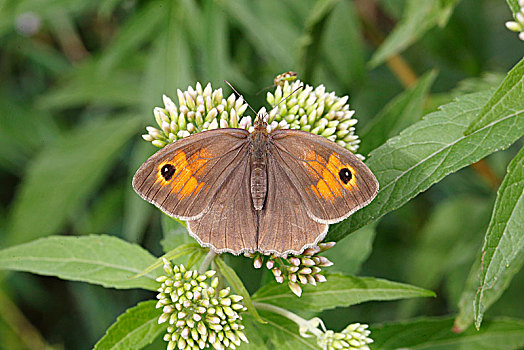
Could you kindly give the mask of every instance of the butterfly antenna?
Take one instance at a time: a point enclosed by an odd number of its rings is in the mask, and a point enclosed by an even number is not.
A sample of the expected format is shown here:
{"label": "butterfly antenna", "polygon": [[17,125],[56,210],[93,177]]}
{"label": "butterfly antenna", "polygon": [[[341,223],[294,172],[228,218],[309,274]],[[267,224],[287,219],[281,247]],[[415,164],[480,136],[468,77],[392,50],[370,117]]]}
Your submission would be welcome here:
{"label": "butterfly antenna", "polygon": [[257,92],[256,95],[258,95],[265,91],[266,90],[268,90],[274,86],[275,85],[270,85],[266,87],[265,87]]}
{"label": "butterfly antenna", "polygon": [[224,80],[226,84],[230,86],[230,88],[234,91],[237,96],[246,102],[248,106],[253,112],[256,118],[258,114],[257,113],[251,106],[237,90],[226,80]]}

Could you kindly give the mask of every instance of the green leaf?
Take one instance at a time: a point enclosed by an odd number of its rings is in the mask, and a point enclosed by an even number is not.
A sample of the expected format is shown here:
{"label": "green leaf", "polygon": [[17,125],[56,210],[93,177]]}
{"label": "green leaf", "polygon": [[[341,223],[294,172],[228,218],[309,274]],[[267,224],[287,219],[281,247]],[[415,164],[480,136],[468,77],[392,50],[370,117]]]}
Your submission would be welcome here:
{"label": "green leaf", "polygon": [[98,8],[98,15],[105,20],[107,20],[114,12],[116,8],[121,2],[121,0],[107,0],[100,4]]}
{"label": "green leaf", "polygon": [[482,108],[477,117],[466,130],[465,135],[469,135],[500,121],[501,116],[513,119],[515,123],[519,120],[519,116],[524,115],[524,58],[506,75],[504,80],[490,99],[486,105]]}
{"label": "green leaf", "polygon": [[[12,174],[18,176],[22,173],[29,159],[43,146],[46,139],[57,137],[59,134],[58,128],[51,115],[34,109],[24,101],[15,101],[11,98],[2,94],[0,97],[0,123],[2,127],[0,129],[0,166],[3,170]],[[33,117],[38,114],[38,118]]]}
{"label": "green leaf", "polygon": [[154,257],[149,252],[137,245],[129,243],[118,238],[106,235],[91,235],[79,237],[53,236],[36,240],[31,242],[0,250],[0,269],[29,272],[42,275],[53,276],[68,280],[81,281],[119,289],[141,288],[154,290],[159,286],[155,279],[159,274],[149,273],[140,278],[130,279],[154,261]]}
{"label": "green leaf", "polygon": [[436,295],[431,291],[410,285],[369,277],[362,277],[346,276],[338,274],[331,274],[326,276],[327,282],[320,283],[316,286],[304,285],[301,297],[297,297],[291,292],[286,284],[271,283],[264,286],[253,295],[253,301],[272,304],[285,308],[316,311],[320,311],[337,307],[354,305],[368,301],[385,300],[395,300],[407,298],[424,297],[431,297]]}
{"label": "green leaf", "polygon": [[[198,4],[194,2],[183,2],[188,12],[187,18],[192,18],[186,22],[190,32],[193,32],[193,37],[190,38],[191,44],[197,46],[201,63],[198,70],[199,76],[203,77],[215,87],[222,86],[225,78],[230,81],[236,86],[241,84],[246,87],[254,82],[246,78],[241,70],[236,69],[238,62],[233,62],[231,49],[236,43],[230,41],[232,29],[229,22],[229,18],[218,0],[206,0],[201,3],[201,11],[197,8]],[[202,23],[207,23],[203,27]]]}
{"label": "green leaf", "polygon": [[[27,60],[31,61],[31,66],[36,66],[49,74],[56,76],[61,76],[70,72],[73,67],[66,57],[50,43],[47,45],[42,45],[31,40],[26,41],[20,40],[16,48],[16,51],[27,58]],[[38,112],[42,114],[42,111]]]}
{"label": "green leaf", "polygon": [[246,314],[242,316],[243,318],[242,323],[245,328],[243,331],[248,339],[249,343],[242,342],[238,350],[266,350],[271,349],[270,344],[266,345],[267,341],[264,339],[262,330],[258,327],[259,325],[264,326],[258,322],[249,314]]}
{"label": "green leaf", "polygon": [[321,0],[315,2],[309,13],[305,23],[305,27],[302,35],[299,40],[300,44],[299,49],[299,59],[301,64],[299,71],[303,73],[301,79],[306,81],[310,81],[312,77],[314,68],[316,68],[316,64],[319,60],[319,48],[322,42],[322,37],[329,19],[338,1],[339,0]]}
{"label": "green leaf", "polygon": [[[375,236],[375,224],[370,224],[349,235],[339,242],[332,248],[322,254],[335,264],[330,269],[331,272],[340,272],[344,274],[357,274],[360,270],[361,266],[368,258],[372,251],[372,246]],[[348,252],[352,252],[349,255]]]}
{"label": "green leaf", "polygon": [[448,92],[456,96],[483,91],[485,90],[496,89],[502,82],[505,79],[506,73],[498,72],[494,72],[488,71],[481,74],[481,76],[469,77],[458,82],[455,88],[452,89]]}
{"label": "green leaf", "polygon": [[244,285],[234,270],[230,267],[217,255],[214,260],[220,272],[230,284],[234,291],[243,297],[243,303],[247,308],[251,315],[259,322],[264,323],[262,319],[259,315],[253,304],[251,297],[248,292]]}
{"label": "green leaf", "polygon": [[[440,203],[435,209],[424,226],[418,234],[419,238],[411,249],[412,253],[405,257],[405,275],[406,282],[416,284],[427,289],[437,289],[442,279],[454,272],[461,264],[469,267],[481,245],[480,237],[487,227],[490,207],[488,207],[488,202],[479,197],[465,196],[455,196]],[[399,310],[399,318],[413,317],[420,300],[410,300],[402,304]]]}
{"label": "green leaf", "polygon": [[188,269],[190,269],[196,264],[203,258],[207,255],[208,251],[204,249],[199,249],[193,253],[188,257],[187,268]]}
{"label": "green leaf", "polygon": [[443,27],[449,18],[454,7],[458,0],[445,1],[437,0],[408,0],[403,14],[402,18],[393,31],[386,39],[374,54],[368,64],[373,68],[384,62],[392,56],[402,51],[415,42],[429,30],[437,25]]}
{"label": "green leaf", "polygon": [[[175,98],[177,89],[184,86],[194,81],[194,73],[192,68],[193,60],[186,33],[183,26],[186,12],[182,3],[165,0],[158,4],[163,10],[162,16],[156,21],[161,20],[164,24],[160,32],[156,34],[153,48],[148,55],[145,73],[145,82],[142,86],[143,105],[145,109],[150,110],[151,105],[160,104],[163,93],[173,98]],[[152,120],[149,114],[148,120]]]}
{"label": "green leaf", "polygon": [[111,165],[131,136],[135,134],[139,124],[136,116],[126,116],[83,126],[43,150],[31,165],[22,183],[14,201],[9,230],[9,244],[16,244],[44,236],[56,233],[61,230],[68,217],[85,201],[93,194],[109,170]]}
{"label": "green leaf", "polygon": [[484,245],[482,249],[482,267],[480,271],[480,285],[474,302],[475,327],[480,327],[484,313],[491,304],[496,301],[508,286],[514,275],[524,266],[524,149],[523,147],[509,165],[507,173],[498,191],[492,217],[486,235]]}
{"label": "green leaf", "polygon": [[436,71],[431,71],[419,79],[416,84],[394,98],[373,118],[371,122],[367,124],[359,134],[363,141],[359,149],[359,153],[366,155],[372,150],[383,144],[389,138],[397,134],[403,129],[420,120],[423,110],[423,104],[432,85],[437,75]]}
{"label": "green leaf", "polygon": [[[322,65],[322,68],[329,71],[341,81],[348,90],[356,89],[360,87],[365,79],[366,71],[365,62],[367,53],[362,35],[362,31],[358,14],[355,8],[355,3],[350,1],[339,1],[329,19],[321,43],[321,53],[325,58],[316,63]],[[344,27],[344,31],[339,29]]]}
{"label": "green leaf", "polygon": [[452,332],[453,318],[428,318],[371,326],[371,336],[374,341],[372,345],[373,350],[390,349],[420,349],[443,350],[451,349],[470,350],[505,350],[520,349],[524,344],[524,321],[517,319],[501,318],[486,322],[483,328],[479,331],[471,328],[461,334]]}
{"label": "green leaf", "polygon": [[197,243],[195,239],[190,236],[184,222],[178,219],[175,219],[166,215],[162,215],[161,218],[162,229],[164,238],[160,241],[164,251],[168,251],[174,249],[179,246],[183,244],[192,243]]}
{"label": "green leaf", "polygon": [[[113,107],[128,106],[136,106],[140,101],[140,96],[139,82],[136,76],[130,73],[130,68],[120,66],[116,68],[105,71],[98,66],[98,61],[94,60],[88,60],[83,63],[64,77],[61,77],[61,82],[59,86],[54,88],[43,94],[38,98],[36,104],[39,108],[46,109],[60,110],[77,107],[82,107],[87,104],[93,104],[104,105]],[[137,57],[128,56],[126,64],[130,65],[134,64]]]}
{"label": "green leaf", "polygon": [[428,113],[437,110],[442,105],[450,103],[459,97],[468,94],[494,89],[498,87],[505,77],[505,73],[487,71],[480,76],[466,78],[458,82],[454,88],[445,92],[435,93],[431,93],[431,98],[427,100],[424,106],[424,110]]}
{"label": "green leaf", "polygon": [[474,300],[479,284],[479,275],[481,264],[481,256],[480,251],[473,263],[468,276],[464,284],[464,287],[458,303],[459,312],[455,319],[453,326],[453,330],[458,333],[461,333],[471,325],[474,319]]}
{"label": "green leaf", "polygon": [[162,26],[162,21],[157,20],[165,15],[165,9],[160,1],[150,1],[143,4],[139,11],[137,11],[121,25],[112,42],[108,45],[101,58],[99,64],[102,71],[106,72],[114,68],[120,61],[128,59],[129,55],[133,54],[144,44],[151,41],[158,34],[159,30]]}
{"label": "green leaf", "polygon": [[120,182],[109,187],[103,188],[98,196],[90,203],[74,213],[74,220],[71,224],[78,236],[79,235],[89,234],[93,232],[104,232],[108,228],[120,224],[121,216],[121,212],[119,209],[123,207],[123,193],[129,186],[129,182],[120,181]]}
{"label": "green leaf", "polygon": [[[331,226],[327,240],[338,240],[370,222],[399,207],[449,174],[477,161],[498,150],[506,148],[524,134],[524,114],[515,114],[512,108],[501,110],[497,120],[467,136],[463,134],[470,123],[492,95],[490,92],[481,92],[462,96],[455,102],[442,106],[440,110],[428,115],[421,121],[404,130],[397,136],[390,139],[383,145],[372,152],[366,163],[377,177],[380,187],[379,193],[372,203],[351,216],[343,222]],[[518,97],[524,100],[524,89]]]}
{"label": "green leaf", "polygon": [[150,300],[138,304],[134,307],[127,309],[124,314],[120,315],[114,324],[107,330],[105,335],[95,344],[94,349],[97,350],[141,349],[157,338],[166,328],[166,324],[158,325],[158,319],[161,314],[161,310],[155,308],[156,300]]}
{"label": "green leaf", "polygon": [[454,269],[459,263],[458,259],[472,259],[475,254],[475,250],[465,250],[464,242],[474,241],[476,236],[484,230],[487,224],[486,214],[487,202],[475,197],[455,197],[442,203],[437,207],[420,233],[420,239],[414,248],[414,253],[408,260],[407,282],[420,284],[426,288],[436,288],[440,277],[448,271]]}
{"label": "green leaf", "polygon": [[229,51],[230,42],[227,40],[230,35],[226,15],[218,3],[213,0],[208,0],[203,2],[203,19],[208,25],[201,29],[204,31],[202,38],[199,42],[202,46],[202,56],[203,64],[202,66],[205,70],[204,77],[213,84],[222,84],[225,77],[232,80],[233,76],[229,72],[233,70]]}
{"label": "green leaf", "polygon": [[[319,348],[314,337],[306,338],[300,336],[298,325],[287,318],[269,311],[260,310],[260,314],[265,322],[264,324],[253,322],[253,325],[258,335],[268,339],[269,343],[267,345],[268,349],[288,350],[307,349],[313,349],[318,350]],[[246,335],[251,342],[250,334],[246,332]]]}
{"label": "green leaf", "polygon": [[280,6],[275,6],[276,2],[252,2],[248,3],[242,0],[230,0],[228,1],[218,1],[232,21],[237,22],[242,34],[245,35],[261,57],[271,62],[275,60],[279,67],[294,67],[296,58],[292,56],[294,50],[290,50],[290,43],[296,43],[299,37],[300,31],[287,19],[291,15],[297,15]]}
{"label": "green leaf", "polygon": [[181,245],[174,249],[157,258],[155,262],[151,264],[146,268],[142,271],[134,276],[132,278],[137,278],[148,274],[163,265],[163,259],[173,260],[181,256],[186,255],[192,254],[197,251],[203,249],[201,246],[196,243],[190,243]]}

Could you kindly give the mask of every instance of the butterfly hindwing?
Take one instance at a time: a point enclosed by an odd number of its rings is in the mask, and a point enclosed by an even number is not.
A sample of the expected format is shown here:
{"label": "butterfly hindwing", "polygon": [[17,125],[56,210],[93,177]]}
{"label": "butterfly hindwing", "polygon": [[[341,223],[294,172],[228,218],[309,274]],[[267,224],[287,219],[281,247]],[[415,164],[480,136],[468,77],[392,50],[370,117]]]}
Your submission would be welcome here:
{"label": "butterfly hindwing", "polygon": [[287,254],[300,254],[305,248],[316,245],[327,233],[328,225],[314,221],[309,215],[297,188],[302,184],[294,182],[279,160],[274,157],[268,157],[268,190],[264,208],[259,215],[259,225],[258,250],[264,253]]}
{"label": "butterfly hindwing", "polygon": [[252,252],[258,249],[256,237],[257,233],[257,215],[253,207],[250,191],[250,171],[249,154],[231,165],[232,170],[227,179],[216,193],[208,208],[200,218],[188,222],[188,228],[192,236],[196,238],[202,245],[212,247],[217,253],[230,252],[236,254],[243,252]]}

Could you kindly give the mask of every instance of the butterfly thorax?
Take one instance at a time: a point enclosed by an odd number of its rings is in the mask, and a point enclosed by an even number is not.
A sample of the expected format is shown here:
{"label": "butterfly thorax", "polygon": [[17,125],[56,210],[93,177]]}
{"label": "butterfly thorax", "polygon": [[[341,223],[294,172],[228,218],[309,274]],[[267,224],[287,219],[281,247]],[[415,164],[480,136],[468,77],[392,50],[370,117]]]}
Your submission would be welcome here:
{"label": "butterfly thorax", "polygon": [[254,130],[250,135],[250,159],[251,165],[250,186],[253,205],[256,210],[262,210],[266,199],[267,191],[267,159],[268,137],[267,124],[262,116],[259,115],[255,123]]}

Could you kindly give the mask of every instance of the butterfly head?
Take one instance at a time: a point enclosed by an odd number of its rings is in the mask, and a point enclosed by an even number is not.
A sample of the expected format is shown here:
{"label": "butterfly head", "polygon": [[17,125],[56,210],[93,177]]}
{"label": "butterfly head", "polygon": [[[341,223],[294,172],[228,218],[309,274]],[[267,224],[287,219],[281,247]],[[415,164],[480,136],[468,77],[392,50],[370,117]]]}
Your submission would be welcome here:
{"label": "butterfly head", "polygon": [[267,125],[268,113],[264,111],[257,113],[256,120],[255,119],[254,129],[257,130],[267,130]]}

